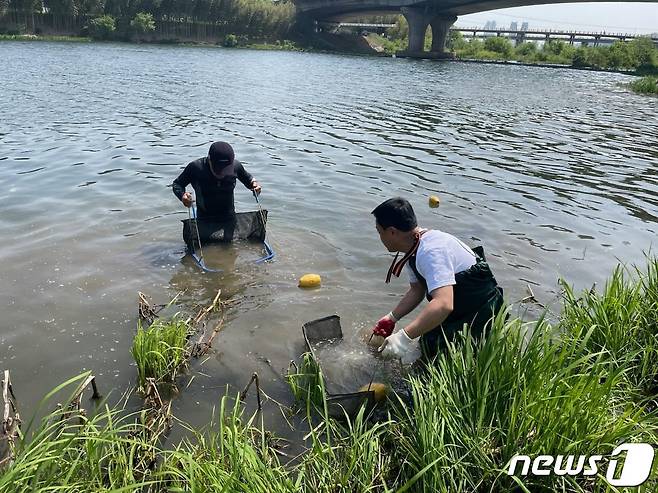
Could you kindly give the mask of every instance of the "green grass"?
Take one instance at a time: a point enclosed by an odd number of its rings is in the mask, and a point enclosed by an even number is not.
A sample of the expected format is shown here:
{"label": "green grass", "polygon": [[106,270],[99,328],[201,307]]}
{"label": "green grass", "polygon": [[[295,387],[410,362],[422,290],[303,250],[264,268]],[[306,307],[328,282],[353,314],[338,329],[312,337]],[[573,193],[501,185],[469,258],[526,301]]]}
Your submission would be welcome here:
{"label": "green grass", "polygon": [[658,258],[648,258],[647,265],[644,271],[618,266],[600,292],[595,289],[586,290],[577,296],[569,286],[563,283],[565,300],[560,325],[564,332],[574,338],[579,338],[583,330],[590,331],[584,350],[590,352],[601,352],[613,370],[623,369],[628,388],[640,396],[658,392]]}
{"label": "green grass", "polygon": [[[499,319],[486,341],[475,351],[471,340],[457,345],[430,367],[426,375],[412,379],[413,407],[407,407],[398,427],[397,449],[403,451],[403,479],[420,476],[413,490],[421,492],[480,491],[511,491],[518,481],[505,474],[505,466],[514,455],[521,453],[533,456],[544,454],[577,454],[610,453],[615,443],[645,439],[651,442],[657,437],[655,419],[649,418],[642,407],[626,398],[625,369],[610,367],[606,354],[587,351],[591,332],[578,331],[579,337],[554,340],[554,330],[544,320],[528,325],[516,320],[505,324]],[[591,481],[554,476],[517,478],[530,491],[589,491]]]}
{"label": "green grass", "polygon": [[633,81],[629,84],[630,87],[634,92],[642,94],[658,94],[658,77],[652,76],[647,76],[640,79]]}
{"label": "green grass", "polygon": [[387,55],[392,55],[400,51],[403,51],[407,49],[407,43],[408,43],[406,39],[388,39],[380,35],[373,33],[369,33],[367,37],[372,46],[373,45],[380,46]]}
{"label": "green grass", "polygon": [[[649,257],[645,269],[617,268],[601,291],[587,290],[578,295],[565,284],[562,315],[555,325],[544,319],[532,322],[497,318],[487,339],[477,343],[467,338],[458,340],[423,372],[409,378],[411,403],[403,400],[376,419],[366,416],[365,410],[347,420],[336,421],[328,417],[322,372],[309,353],[303,358],[300,370],[288,372],[293,395],[306,405],[306,452],[294,461],[280,459],[277,440],[265,428],[262,414],[245,416],[239,400],[222,397],[216,418],[202,431],[181,423],[191,437],[164,449],[145,424],[145,415],[106,407],[88,417],[79,415],[60,423],[61,410],[49,415],[34,432],[29,425],[17,444],[14,464],[0,472],[0,492],[46,491],[70,493],[82,491],[179,492],[390,492],[595,492],[630,491],[612,489],[602,477],[586,479],[582,476],[507,476],[507,464],[514,455],[609,454],[617,444],[628,442],[658,443],[658,422],[655,407],[656,335],[658,331],[658,259]],[[633,491],[658,491],[656,474],[642,487]]]}
{"label": "green grass", "polygon": [[307,352],[302,355],[301,362],[299,368],[292,362],[289,368],[286,377],[293,395],[297,404],[301,407],[308,406],[318,409],[322,409],[325,401],[325,390],[324,386],[323,375],[317,362],[311,353]]}
{"label": "green grass", "polygon": [[178,371],[187,364],[188,352],[186,348],[187,339],[191,329],[188,323],[177,317],[166,320],[157,319],[147,328],[143,328],[140,321],[132,346],[131,352],[136,363],[138,372],[138,388],[144,390],[147,378],[153,378],[156,383],[167,382],[173,382]]}
{"label": "green grass", "polygon": [[297,51],[304,51],[304,48],[299,45],[293,41],[288,40],[284,40],[280,41],[278,40],[272,43],[267,42],[259,43],[250,43],[245,46],[245,48],[255,49],[260,50],[274,50]]}
{"label": "green grass", "polygon": [[[45,416],[38,424],[33,420],[24,428],[16,447],[13,464],[0,472],[0,493],[12,493],[42,491],[74,492],[89,491],[125,491],[131,491],[148,482],[145,478],[156,452],[156,447],[147,437],[146,430],[140,420],[141,414],[127,414],[104,406],[91,417],[76,413],[65,419],[65,411],[59,408]],[[41,402],[39,410],[46,406],[55,407],[52,401],[67,389],[84,380],[86,373],[68,381],[54,389]]]}

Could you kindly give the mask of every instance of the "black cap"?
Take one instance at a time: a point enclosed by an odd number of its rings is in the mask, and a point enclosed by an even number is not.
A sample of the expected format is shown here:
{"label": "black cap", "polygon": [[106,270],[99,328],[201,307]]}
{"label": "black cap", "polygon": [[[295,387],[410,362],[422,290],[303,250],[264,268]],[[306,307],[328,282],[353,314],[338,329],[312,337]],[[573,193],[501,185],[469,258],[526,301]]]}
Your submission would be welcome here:
{"label": "black cap", "polygon": [[219,141],[213,143],[210,147],[208,156],[210,157],[211,170],[216,176],[220,177],[233,173],[234,151],[232,146],[225,142]]}
{"label": "black cap", "polygon": [[214,142],[210,147],[209,152],[209,156],[215,168],[222,168],[229,165],[233,164],[234,158],[234,150],[228,143],[219,141],[220,142]]}

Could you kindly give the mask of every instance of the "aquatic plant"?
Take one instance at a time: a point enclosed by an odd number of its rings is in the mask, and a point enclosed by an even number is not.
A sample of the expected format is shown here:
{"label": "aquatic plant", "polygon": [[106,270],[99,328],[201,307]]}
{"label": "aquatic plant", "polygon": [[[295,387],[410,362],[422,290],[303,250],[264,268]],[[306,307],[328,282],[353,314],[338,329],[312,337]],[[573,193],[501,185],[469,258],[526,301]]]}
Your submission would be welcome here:
{"label": "aquatic plant", "polygon": [[325,390],[323,376],[320,368],[312,353],[308,352],[302,355],[300,367],[297,367],[296,363],[292,362],[288,369],[286,377],[294,397],[297,403],[321,409],[325,401]]}
{"label": "aquatic plant", "polygon": [[354,418],[347,417],[342,421],[336,421],[325,415],[320,423],[310,431],[311,447],[295,471],[297,475],[296,483],[304,486],[301,491],[314,492],[329,492],[342,491],[357,492],[386,491],[395,483],[395,473],[397,469],[392,452],[393,446],[389,429],[395,423],[390,420],[375,422],[369,421],[364,405]]}
{"label": "aquatic plant", "polygon": [[643,94],[658,94],[658,77],[652,76],[648,76],[632,81],[629,85],[631,89],[635,92]]}
{"label": "aquatic plant", "polygon": [[175,316],[167,320],[157,319],[147,328],[142,327],[141,320],[138,324],[138,329],[132,345],[131,352],[137,365],[138,375],[138,388],[143,390],[146,384],[146,380],[150,378],[154,379],[156,383],[165,382],[173,382],[177,372],[186,364],[187,358],[186,342],[191,330],[189,324],[181,318]]}
{"label": "aquatic plant", "polygon": [[228,396],[222,396],[220,403],[218,415],[205,430],[198,430],[188,425],[183,425],[193,438],[184,440],[172,450],[163,452],[161,456],[162,465],[155,474],[163,491],[178,491],[211,492],[223,491],[251,493],[290,492],[296,491],[291,477],[281,465],[276,454],[275,444],[269,440],[269,434],[264,428],[262,420],[256,425],[256,414],[245,420],[239,399],[235,399],[232,408]]}

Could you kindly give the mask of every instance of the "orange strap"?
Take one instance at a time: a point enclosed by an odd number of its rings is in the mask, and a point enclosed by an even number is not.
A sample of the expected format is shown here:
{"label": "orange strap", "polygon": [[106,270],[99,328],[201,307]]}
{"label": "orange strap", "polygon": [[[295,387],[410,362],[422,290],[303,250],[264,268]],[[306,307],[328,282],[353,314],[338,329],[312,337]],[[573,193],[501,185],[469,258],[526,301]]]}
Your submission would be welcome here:
{"label": "orange strap", "polygon": [[415,239],[413,247],[404,256],[399,262],[397,260],[399,255],[399,251],[396,255],[391,265],[388,270],[386,278],[386,283],[390,282],[392,275],[395,275],[395,277],[399,277],[405,264],[408,262],[411,257],[415,255],[418,249],[420,242],[421,236],[428,230],[422,230],[419,232],[415,233]]}

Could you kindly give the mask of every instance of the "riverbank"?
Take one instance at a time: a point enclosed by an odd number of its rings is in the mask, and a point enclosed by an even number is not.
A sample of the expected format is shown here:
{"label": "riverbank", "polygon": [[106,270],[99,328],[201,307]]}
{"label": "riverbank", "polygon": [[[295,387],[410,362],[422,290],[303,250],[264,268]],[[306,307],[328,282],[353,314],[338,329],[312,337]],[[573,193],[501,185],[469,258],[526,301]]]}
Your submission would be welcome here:
{"label": "riverbank", "polygon": [[0,41],[13,41],[56,42],[72,42],[87,43],[93,41],[90,37],[57,35],[45,35],[23,34],[13,35],[15,34],[0,34]]}
{"label": "riverbank", "polygon": [[[618,42],[609,47],[576,47],[562,41],[550,41],[541,46],[531,42],[527,42],[515,45],[508,39],[500,37],[492,37],[483,42],[476,39],[467,40],[457,31],[451,31],[446,46],[452,56],[443,57],[439,59],[452,59],[467,62],[478,63],[508,64],[554,68],[570,68],[637,75],[658,75],[658,51],[649,38],[638,38],[626,43]],[[405,51],[408,43],[405,31],[390,29],[386,36],[370,33],[367,37],[370,43],[381,51],[391,56]],[[425,50],[428,58],[437,58],[429,53],[432,40],[428,34],[425,40]]]}
{"label": "riverbank", "polygon": [[[201,42],[197,42],[162,40],[164,41],[133,42],[129,41],[112,41],[136,44],[173,45],[195,47],[214,47],[262,50],[265,51],[321,51],[301,46],[300,44],[290,40],[286,40],[271,42],[259,42],[239,44],[230,47],[224,46],[220,43]],[[52,42],[69,42],[84,43],[99,42],[104,43],[108,41],[95,40],[89,37],[49,35],[34,35],[30,34],[16,35],[12,35],[0,34],[0,41]]]}
{"label": "riverbank", "polygon": [[[279,407],[283,414],[305,413],[310,428],[302,457],[288,456],[285,445],[265,428],[261,414],[245,415],[241,396],[221,396],[217,415],[205,429],[198,430],[177,421],[193,438],[169,445],[164,434],[155,431],[143,413],[129,413],[122,407],[87,414],[67,404],[50,414],[34,432],[12,437],[11,452],[0,473],[0,493],[49,489],[61,491],[134,491],[138,492],[193,491],[277,492],[394,491],[460,492],[465,491],[550,491],[609,492],[607,458],[618,445],[633,442],[655,443],[658,438],[658,417],[656,409],[658,350],[654,333],[658,317],[658,258],[649,258],[646,266],[637,269],[617,267],[602,290],[589,289],[577,294],[564,282],[561,314],[556,322],[497,319],[487,339],[477,347],[470,339],[460,340],[423,373],[409,377],[409,397],[390,398],[387,417],[373,418],[363,410],[348,421],[329,418],[325,401],[316,409],[302,398],[294,408]],[[552,473],[552,464],[547,465],[548,474],[533,476],[510,460],[520,454],[533,457],[560,455],[554,470],[561,470],[566,453],[571,475]],[[318,384],[306,393],[324,393],[323,376],[315,366],[313,375],[296,373],[288,378],[309,377]],[[52,398],[88,379],[85,374],[65,383],[44,400],[54,408]],[[579,458],[597,455],[603,458],[587,464],[596,470],[587,473]],[[651,476],[643,485],[647,491],[656,491],[658,480]],[[276,411],[277,403],[267,400],[266,404]]]}

